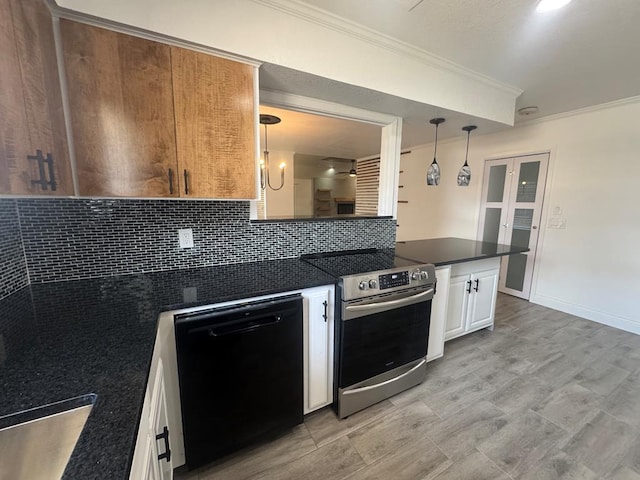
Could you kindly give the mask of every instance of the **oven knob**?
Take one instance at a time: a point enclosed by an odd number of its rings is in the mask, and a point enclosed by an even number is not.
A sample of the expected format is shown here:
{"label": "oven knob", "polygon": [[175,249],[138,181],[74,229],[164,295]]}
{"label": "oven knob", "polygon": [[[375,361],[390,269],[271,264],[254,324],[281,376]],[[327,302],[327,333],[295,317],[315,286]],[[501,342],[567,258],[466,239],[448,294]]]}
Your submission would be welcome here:
{"label": "oven knob", "polygon": [[359,284],[359,289],[362,290],[368,290],[369,287],[369,283],[365,281],[361,281]]}
{"label": "oven knob", "polygon": [[415,271],[417,272],[413,272],[411,276],[411,279],[416,281],[421,279],[420,271]]}
{"label": "oven knob", "polygon": [[428,280],[428,272],[424,271],[421,271],[420,274],[422,280]]}
{"label": "oven knob", "polygon": [[369,281],[369,288],[374,289],[376,289],[378,286],[378,281],[373,279]]}

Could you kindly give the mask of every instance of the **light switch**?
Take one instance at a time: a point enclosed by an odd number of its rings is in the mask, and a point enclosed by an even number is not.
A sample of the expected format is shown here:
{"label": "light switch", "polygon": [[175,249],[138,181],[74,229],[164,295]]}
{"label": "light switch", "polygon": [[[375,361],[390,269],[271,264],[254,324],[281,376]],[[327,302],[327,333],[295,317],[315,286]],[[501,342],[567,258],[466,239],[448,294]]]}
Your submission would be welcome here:
{"label": "light switch", "polygon": [[566,229],[566,219],[564,218],[550,218],[548,222],[548,227],[552,229]]}

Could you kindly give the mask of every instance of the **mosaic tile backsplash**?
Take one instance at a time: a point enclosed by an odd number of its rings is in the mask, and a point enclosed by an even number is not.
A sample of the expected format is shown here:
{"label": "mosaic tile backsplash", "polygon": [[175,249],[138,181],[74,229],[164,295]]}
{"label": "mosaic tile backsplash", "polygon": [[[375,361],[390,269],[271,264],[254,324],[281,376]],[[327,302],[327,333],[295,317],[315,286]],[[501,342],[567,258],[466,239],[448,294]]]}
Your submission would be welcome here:
{"label": "mosaic tile backsplash", "polygon": [[21,237],[19,219],[15,200],[7,199],[0,199],[0,299],[6,297],[28,285],[29,281]]}
{"label": "mosaic tile backsplash", "polygon": [[[365,248],[387,248],[395,246],[395,219],[361,219],[288,222],[249,222],[249,202],[77,199],[18,199],[17,203],[30,281],[34,283],[166,270],[295,257],[305,253]],[[180,250],[177,231],[181,228],[193,228],[194,248]]]}

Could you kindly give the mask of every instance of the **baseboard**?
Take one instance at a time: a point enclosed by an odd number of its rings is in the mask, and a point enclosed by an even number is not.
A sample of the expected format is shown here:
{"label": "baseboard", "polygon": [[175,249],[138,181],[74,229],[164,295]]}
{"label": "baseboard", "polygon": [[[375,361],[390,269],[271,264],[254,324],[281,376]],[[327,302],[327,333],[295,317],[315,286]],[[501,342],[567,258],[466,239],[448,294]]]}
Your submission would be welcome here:
{"label": "baseboard", "polygon": [[640,335],[640,323],[631,319],[603,312],[582,306],[566,302],[557,298],[541,295],[531,295],[530,302],[570,314],[629,332]]}

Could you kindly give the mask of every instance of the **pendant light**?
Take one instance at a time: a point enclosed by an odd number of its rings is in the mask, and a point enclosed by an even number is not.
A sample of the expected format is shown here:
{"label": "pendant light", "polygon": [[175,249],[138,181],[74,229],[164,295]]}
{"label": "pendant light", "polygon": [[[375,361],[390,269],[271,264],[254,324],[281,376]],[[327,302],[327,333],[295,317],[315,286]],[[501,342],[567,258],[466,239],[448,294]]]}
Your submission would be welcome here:
{"label": "pendant light", "polygon": [[445,122],[445,118],[434,118],[430,120],[430,123],[436,126],[435,142],[434,147],[434,156],[433,161],[429,167],[427,173],[427,178],[426,176],[428,186],[435,186],[439,185],[440,181],[440,168],[436,160],[437,145],[438,135],[438,127],[440,124]]}
{"label": "pendant light", "polygon": [[457,182],[458,186],[469,186],[471,178],[471,171],[467,161],[468,159],[469,139],[471,131],[475,130],[478,126],[473,125],[462,127],[462,130],[467,132],[467,144],[466,149],[465,162],[458,173]]}
{"label": "pendant light", "polygon": [[276,192],[284,187],[285,164],[281,162],[280,169],[281,184],[279,187],[275,188],[271,185],[270,180],[269,155],[268,147],[267,126],[277,124],[281,122],[280,118],[276,116],[267,114],[260,114],[260,124],[264,125],[265,139],[265,144],[264,157],[260,163],[260,177],[261,187],[264,191],[267,186]]}

